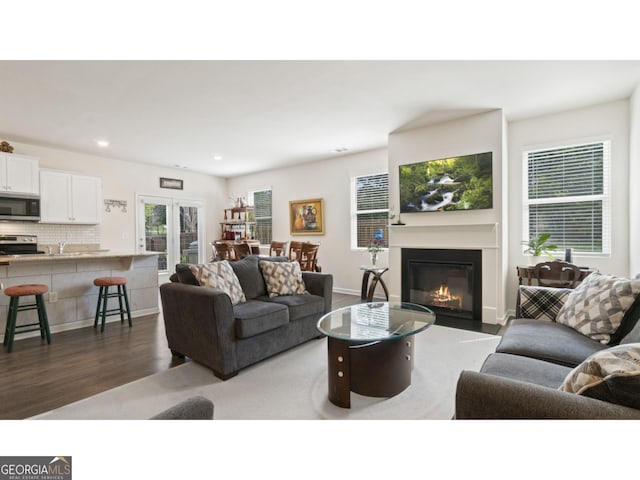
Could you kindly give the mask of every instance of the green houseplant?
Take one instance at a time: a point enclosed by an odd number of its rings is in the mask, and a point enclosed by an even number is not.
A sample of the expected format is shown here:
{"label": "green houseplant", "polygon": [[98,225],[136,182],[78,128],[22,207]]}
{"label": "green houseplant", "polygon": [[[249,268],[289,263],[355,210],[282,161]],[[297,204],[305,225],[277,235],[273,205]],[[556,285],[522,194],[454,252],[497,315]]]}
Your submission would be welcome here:
{"label": "green houseplant", "polygon": [[523,245],[527,246],[527,249],[523,252],[526,254],[530,254],[534,257],[540,257],[544,255],[551,259],[553,258],[553,252],[557,251],[558,246],[550,242],[551,233],[543,233],[536,237],[532,237],[528,242],[523,242]]}

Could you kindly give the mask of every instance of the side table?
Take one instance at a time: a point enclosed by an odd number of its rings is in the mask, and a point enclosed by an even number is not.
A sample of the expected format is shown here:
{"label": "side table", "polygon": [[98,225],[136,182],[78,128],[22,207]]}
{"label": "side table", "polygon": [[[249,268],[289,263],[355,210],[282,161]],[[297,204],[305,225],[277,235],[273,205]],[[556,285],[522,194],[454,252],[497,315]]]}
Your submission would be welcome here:
{"label": "side table", "polygon": [[[388,269],[388,267],[380,267],[373,265],[371,266],[361,266],[360,268],[363,272],[362,286],[361,291],[361,300],[369,302],[373,302],[373,297],[377,284],[380,283],[384,291],[387,302],[389,299],[389,293],[386,285],[381,277]],[[370,282],[370,276],[372,277]]]}

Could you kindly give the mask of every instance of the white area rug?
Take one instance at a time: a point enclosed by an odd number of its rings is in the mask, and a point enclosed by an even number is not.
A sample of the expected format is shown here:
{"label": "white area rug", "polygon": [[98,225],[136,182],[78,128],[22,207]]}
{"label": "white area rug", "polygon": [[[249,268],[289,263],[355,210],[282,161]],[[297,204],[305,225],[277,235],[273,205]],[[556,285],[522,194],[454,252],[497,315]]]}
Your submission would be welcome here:
{"label": "white area rug", "polygon": [[210,370],[196,363],[188,363],[34,417],[34,419],[145,419],[193,395],[203,395],[215,403],[214,416],[215,420],[268,420],[355,419],[378,420],[450,419],[454,412],[455,387],[460,372],[464,369],[477,371],[488,354],[494,351],[501,337],[439,326],[433,326],[415,337],[415,359],[411,386],[397,396],[390,398],[373,398],[351,393],[351,409],[339,408],[327,400],[327,339],[314,340],[241,371],[238,375],[224,382],[216,378]]}

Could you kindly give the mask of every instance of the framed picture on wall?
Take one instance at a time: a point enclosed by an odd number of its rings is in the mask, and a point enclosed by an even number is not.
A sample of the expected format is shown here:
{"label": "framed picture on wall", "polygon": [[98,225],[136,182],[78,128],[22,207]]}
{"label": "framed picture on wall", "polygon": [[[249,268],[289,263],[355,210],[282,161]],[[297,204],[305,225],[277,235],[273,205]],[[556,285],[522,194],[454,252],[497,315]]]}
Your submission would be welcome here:
{"label": "framed picture on wall", "polygon": [[317,197],[316,199],[298,200],[289,202],[290,235],[324,235],[324,212],[323,199]]}

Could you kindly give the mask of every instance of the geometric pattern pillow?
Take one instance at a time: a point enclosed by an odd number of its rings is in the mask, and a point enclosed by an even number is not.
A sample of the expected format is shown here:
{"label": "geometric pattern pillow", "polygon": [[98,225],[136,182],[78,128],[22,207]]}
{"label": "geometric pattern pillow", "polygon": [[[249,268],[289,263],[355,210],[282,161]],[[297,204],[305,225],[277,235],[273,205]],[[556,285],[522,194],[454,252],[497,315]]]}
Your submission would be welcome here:
{"label": "geometric pattern pillow", "polygon": [[631,343],[633,344],[620,345],[597,352],[589,357],[570,372],[559,389],[566,392],[573,393],[609,402],[640,409],[640,343]]}
{"label": "geometric pattern pillow", "polygon": [[246,298],[241,286],[239,280],[228,261],[224,260],[206,264],[190,265],[188,266],[202,287],[215,288],[224,291],[230,298],[233,306],[239,303],[246,302]]}
{"label": "geometric pattern pillow", "polygon": [[535,287],[524,286],[520,286],[519,291],[520,311],[519,318],[537,319],[548,321],[555,321],[558,314],[568,297],[571,291],[570,289],[555,288],[534,286]]}
{"label": "geometric pattern pillow", "polygon": [[289,295],[308,294],[305,284],[303,280],[300,265],[297,261],[289,262],[274,262],[261,260],[259,263],[268,293],[271,298],[276,296]]}
{"label": "geometric pattern pillow", "polygon": [[612,334],[619,328],[625,313],[629,309],[640,292],[640,279],[627,279],[593,272],[582,281],[569,295],[565,303],[558,314],[556,322],[566,325],[591,338],[604,344],[609,343]]}

